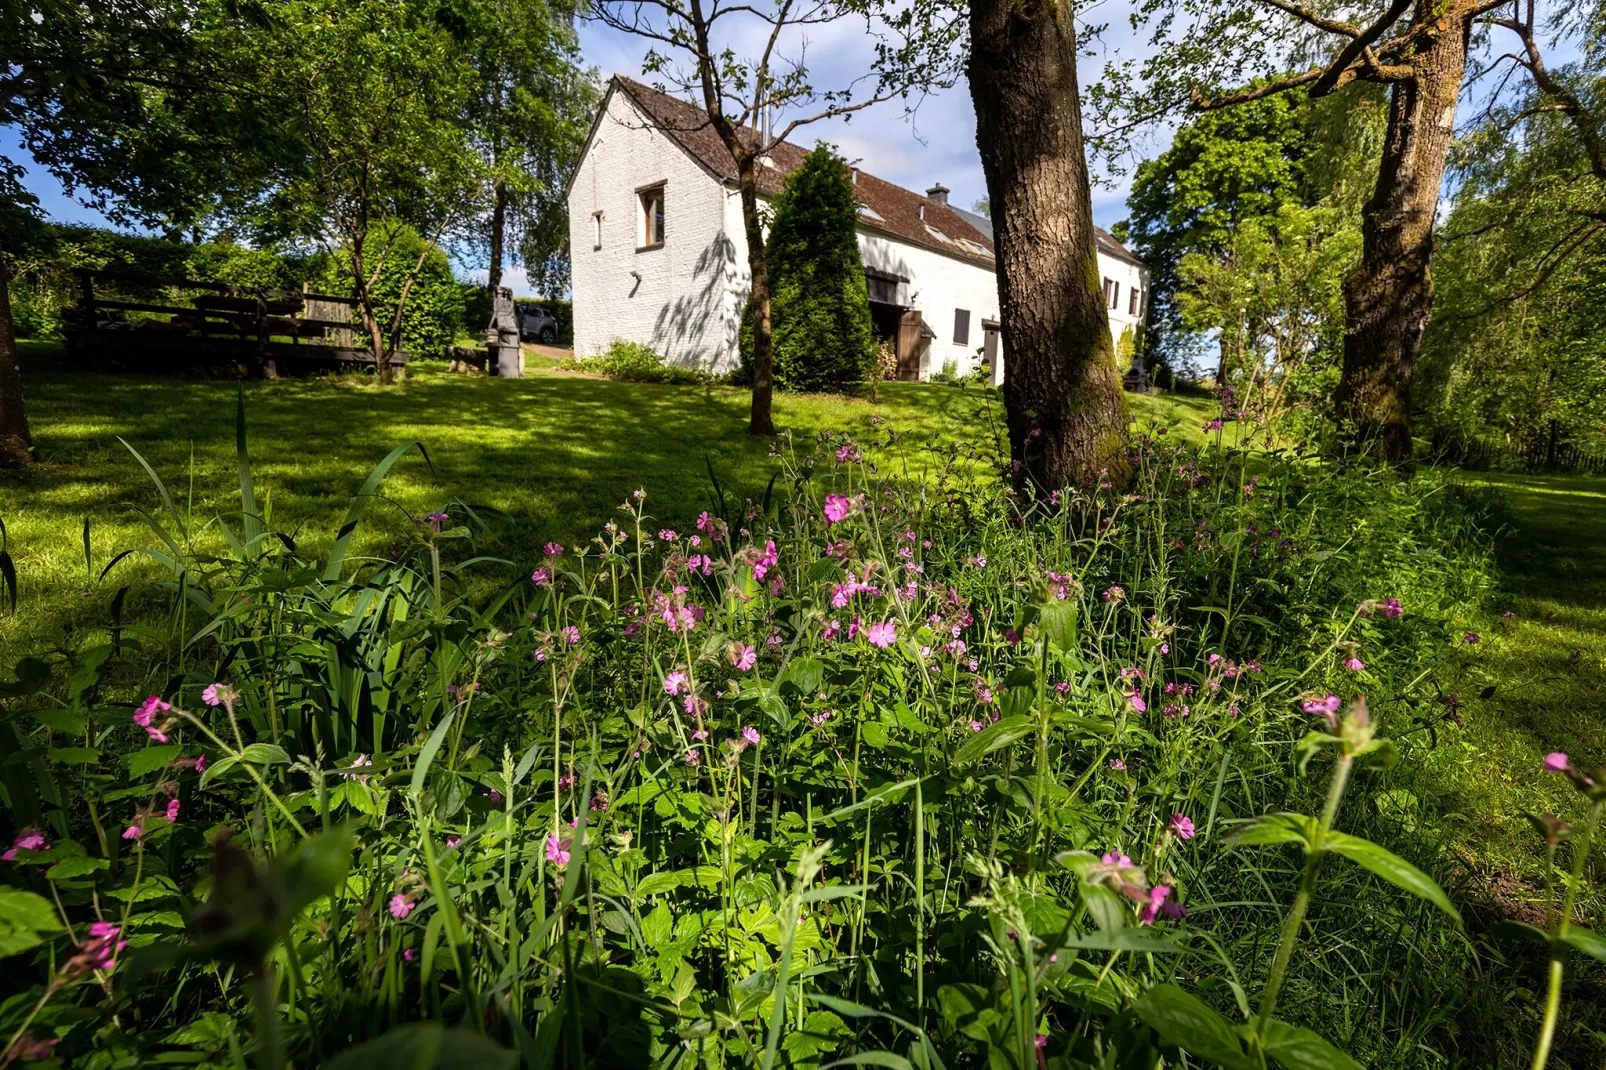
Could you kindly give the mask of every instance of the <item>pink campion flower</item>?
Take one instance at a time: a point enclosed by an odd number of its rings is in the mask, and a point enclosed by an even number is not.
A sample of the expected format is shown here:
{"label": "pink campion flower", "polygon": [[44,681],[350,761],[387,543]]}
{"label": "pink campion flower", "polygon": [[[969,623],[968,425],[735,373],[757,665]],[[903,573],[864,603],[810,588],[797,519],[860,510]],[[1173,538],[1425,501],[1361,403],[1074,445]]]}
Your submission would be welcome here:
{"label": "pink campion flower", "polygon": [[852,443],[845,444],[837,451],[836,456],[837,463],[842,464],[856,462],[862,459],[862,455],[859,449],[855,447]]}
{"label": "pink campion flower", "polygon": [[1190,840],[1196,836],[1195,826],[1192,820],[1184,814],[1176,813],[1171,817],[1168,827],[1170,832],[1182,840]]}
{"label": "pink campion flower", "polygon": [[397,893],[389,901],[388,908],[391,915],[398,920],[405,920],[413,910],[415,905],[407,896],[401,893]]}
{"label": "pink campion flower", "polygon": [[414,948],[408,947],[403,952],[403,956],[404,961],[410,963],[414,960],[416,952]]}
{"label": "pink campion flower", "polygon": [[1143,713],[1147,711],[1147,706],[1140,693],[1135,687],[1134,689],[1127,694],[1128,702],[1133,710],[1138,713]]}
{"label": "pink campion flower", "polygon": [[159,713],[166,713],[172,709],[171,705],[155,695],[151,695],[137,708],[132,716],[133,723],[142,727],[149,729],[155,715]]}
{"label": "pink campion flower", "polygon": [[1158,649],[1159,654],[1163,656],[1170,654],[1170,647],[1168,642],[1162,642]]}
{"label": "pink campion flower", "polygon": [[755,649],[750,645],[733,644],[727,653],[731,663],[738,671],[745,672],[753,668],[756,663],[757,657]]}
{"label": "pink campion flower", "polygon": [[1567,770],[1570,764],[1568,755],[1563,752],[1552,752],[1543,759],[1543,768],[1548,771],[1557,772],[1563,772]]}
{"label": "pink campion flower", "polygon": [[60,1043],[60,1037],[36,1037],[31,1030],[23,1032],[10,1047],[0,1054],[0,1059],[7,1063],[14,1061],[23,1063],[32,1062],[43,1062],[53,1057],[55,1047]]}
{"label": "pink campion flower", "polygon": [[139,824],[131,824],[125,828],[121,838],[128,840],[138,840],[143,834],[143,827]]}
{"label": "pink campion flower", "polygon": [[688,693],[683,700],[683,709],[689,716],[700,716],[708,710],[708,704],[693,693]]}
{"label": "pink campion flower", "polygon": [[878,648],[885,649],[891,646],[897,639],[895,624],[891,619],[868,626],[865,634],[870,643]]}
{"label": "pink campion flower", "polygon": [[560,841],[556,833],[548,835],[545,846],[545,853],[548,861],[560,867],[566,866],[570,862],[571,854],[569,849],[573,840]]}
{"label": "pink campion flower", "polygon": [[1360,671],[1364,669],[1364,664],[1358,657],[1350,657],[1343,662],[1343,667],[1352,671]]}
{"label": "pink campion flower", "polygon": [[1039,1033],[1034,1036],[1034,1043],[1037,1050],[1042,1051],[1046,1049],[1049,1039],[1047,1035]]}
{"label": "pink campion flower", "polygon": [[75,972],[87,969],[106,971],[114,969],[118,953],[127,948],[128,942],[121,938],[121,928],[108,922],[98,921],[89,926],[88,936],[78,947],[77,951],[67,965],[68,970]]}
{"label": "pink campion flower", "polygon": [[548,558],[552,558],[561,557],[565,552],[565,547],[555,542],[547,542],[543,547],[543,551]]}
{"label": "pink campion flower", "polygon": [[707,729],[699,729],[692,733],[692,738],[695,740],[700,742],[706,740],[709,736]]}
{"label": "pink campion flower", "polygon": [[1160,905],[1160,913],[1169,920],[1180,920],[1187,916],[1187,910],[1181,903],[1174,900],[1167,900]]}
{"label": "pink campion flower", "polygon": [[1218,417],[1206,422],[1203,426],[1203,430],[1206,432],[1220,431],[1223,427],[1223,420]]}
{"label": "pink campion flower", "polygon": [[762,741],[762,737],[756,728],[749,726],[742,729],[741,736],[744,742],[748,745],[756,746]]}
{"label": "pink campion flower", "polygon": [[1472,632],[1467,632],[1464,636],[1464,640],[1467,644],[1474,645],[1481,643],[1481,637],[1479,634]]}
{"label": "pink campion flower", "polygon": [[658,538],[660,542],[674,542],[678,536],[676,532],[672,529],[660,529],[658,533]]}
{"label": "pink campion flower", "polygon": [[1053,688],[1057,694],[1063,697],[1070,693],[1072,686],[1067,680],[1054,683]]}
{"label": "pink campion flower", "polygon": [[852,509],[852,502],[848,497],[838,494],[827,494],[824,500],[824,515],[829,524],[839,523],[849,515]]}
{"label": "pink campion flower", "polygon": [[1139,924],[1144,926],[1152,924],[1169,897],[1172,890],[1168,885],[1154,885],[1149,891],[1148,904],[1142,908],[1139,914]]}
{"label": "pink campion flower", "polygon": [[1301,705],[1304,712],[1309,715],[1329,716],[1337,712],[1341,704],[1342,700],[1336,695],[1330,693],[1323,698],[1303,701]]}
{"label": "pink campion flower", "polygon": [[700,752],[695,748],[691,748],[686,751],[684,755],[684,763],[688,766],[695,767],[699,765],[700,761]]}
{"label": "pink campion flower", "polygon": [[974,733],[979,733],[985,728],[985,722],[978,720],[971,720],[969,723],[970,730]]}
{"label": "pink campion flower", "polygon": [[559,631],[568,645],[576,645],[580,643],[581,639],[579,629],[573,625],[569,625]]}
{"label": "pink campion flower", "polygon": [[1104,602],[1109,603],[1119,602],[1125,600],[1125,593],[1123,588],[1118,585],[1113,585],[1102,592],[1101,597]]}
{"label": "pink campion flower", "polygon": [[0,860],[15,862],[18,850],[31,851],[50,851],[50,845],[38,830],[30,828],[23,830],[15,837],[13,846],[0,855]]}
{"label": "pink campion flower", "polygon": [[985,569],[987,566],[987,557],[983,554],[978,554],[972,559],[971,563],[978,569]]}
{"label": "pink campion flower", "polygon": [[778,561],[778,554],[773,539],[767,541],[764,552],[755,563],[753,567],[753,573],[755,580],[763,580],[770,569],[774,568]]}
{"label": "pink campion flower", "polygon": [[1505,620],[1512,620],[1516,619],[1516,613],[1510,609],[1502,612],[1501,617]]}
{"label": "pink campion flower", "polygon": [[1110,769],[1114,771],[1126,771],[1126,764],[1121,758],[1110,758],[1108,764]]}
{"label": "pink campion flower", "polygon": [[551,585],[553,577],[552,569],[545,567],[542,567],[534,569],[530,575],[530,579],[533,585],[537,587],[546,587]]}
{"label": "pink campion flower", "polygon": [[207,756],[203,753],[196,758],[194,767],[197,774],[203,773],[208,762]]}
{"label": "pink campion flower", "polygon": [[445,846],[447,850],[455,850],[459,845],[462,839],[458,836],[450,836],[445,842]]}
{"label": "pink campion flower", "polygon": [[688,687],[689,679],[685,672],[677,670],[668,674],[664,680],[664,690],[672,696],[680,695]]}
{"label": "pink campion flower", "polygon": [[1101,862],[1106,865],[1125,867],[1129,867],[1133,865],[1132,859],[1123,853],[1111,851],[1102,856]]}
{"label": "pink campion flower", "polygon": [[848,627],[848,636],[849,640],[855,639],[863,630],[863,625],[861,617],[856,616],[850,623]]}
{"label": "pink campion flower", "polygon": [[839,621],[833,619],[827,621],[822,634],[823,639],[827,641],[835,640],[841,632],[841,625]]}
{"label": "pink campion flower", "polygon": [[179,799],[175,798],[169,801],[166,807],[165,815],[168,823],[174,823],[178,820],[181,808],[181,804]]}
{"label": "pink campion flower", "polygon": [[213,683],[205,688],[202,692],[201,697],[204,704],[213,707],[219,706],[222,702],[219,692],[220,683]]}
{"label": "pink campion flower", "polygon": [[1391,597],[1383,601],[1381,605],[1386,616],[1391,619],[1399,619],[1402,615],[1403,609],[1398,598]]}

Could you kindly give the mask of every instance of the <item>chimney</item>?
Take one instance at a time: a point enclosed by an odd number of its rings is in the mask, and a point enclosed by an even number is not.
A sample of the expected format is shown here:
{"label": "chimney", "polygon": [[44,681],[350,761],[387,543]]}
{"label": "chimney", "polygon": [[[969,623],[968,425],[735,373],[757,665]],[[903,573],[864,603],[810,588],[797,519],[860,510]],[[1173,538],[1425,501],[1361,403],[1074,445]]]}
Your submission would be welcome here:
{"label": "chimney", "polygon": [[927,198],[941,204],[948,205],[948,196],[951,190],[939,183],[925,191]]}

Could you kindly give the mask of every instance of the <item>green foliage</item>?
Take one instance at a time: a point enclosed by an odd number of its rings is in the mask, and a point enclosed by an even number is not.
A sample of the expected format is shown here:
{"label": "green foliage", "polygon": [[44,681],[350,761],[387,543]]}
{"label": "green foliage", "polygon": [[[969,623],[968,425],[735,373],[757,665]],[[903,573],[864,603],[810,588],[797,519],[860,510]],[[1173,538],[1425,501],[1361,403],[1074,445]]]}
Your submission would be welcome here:
{"label": "green foliage", "polygon": [[707,382],[710,377],[697,369],[671,364],[648,345],[632,342],[614,341],[604,353],[594,357],[580,359],[573,362],[577,368],[626,382],[647,383],[667,383],[686,385]]}
{"label": "green foliage", "polygon": [[[771,289],[771,311],[774,345],[774,382],[781,389],[804,391],[857,391],[869,381],[876,361],[876,345],[869,314],[867,285],[857,241],[857,204],[844,159],[822,142],[789,177],[775,202],[766,249]],[[751,365],[752,330],[750,308],[740,332],[744,368]]]}
{"label": "green foliage", "polygon": [[[401,345],[412,357],[441,358],[465,328],[467,298],[465,285],[456,281],[445,253],[432,243],[426,243],[411,227],[396,226],[370,233],[371,249],[385,248],[383,265],[367,289],[381,325],[389,323],[396,312],[405,287],[408,291],[401,312]],[[352,253],[343,246],[326,258],[322,272],[313,288],[336,296],[357,297],[353,281]]]}

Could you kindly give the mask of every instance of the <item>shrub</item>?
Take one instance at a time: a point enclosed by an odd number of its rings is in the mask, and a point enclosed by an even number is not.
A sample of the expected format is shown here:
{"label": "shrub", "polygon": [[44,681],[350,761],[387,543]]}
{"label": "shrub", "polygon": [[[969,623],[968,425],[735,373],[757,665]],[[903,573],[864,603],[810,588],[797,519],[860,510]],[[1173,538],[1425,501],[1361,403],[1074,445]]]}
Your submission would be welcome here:
{"label": "shrub", "polygon": [[700,370],[672,364],[646,344],[615,340],[602,355],[570,361],[575,368],[621,381],[686,385],[709,381],[708,375]]}
{"label": "shrub", "polygon": [[[1448,487],[1372,471],[1138,441],[1131,495],[1104,486],[1022,509],[991,481],[953,471],[927,486],[881,476],[878,428],[784,448],[773,494],[741,506],[716,493],[702,516],[654,521],[640,492],[589,547],[549,546],[526,581],[475,549],[493,518],[454,501],[406,526],[390,555],[347,561],[345,549],[399,449],[369,478],[331,538],[275,536],[245,478],[238,513],[197,528],[176,504],[159,519],[169,626],[24,661],[5,685],[20,743],[2,800],[17,842],[6,871],[7,1029],[76,1066],[222,1060],[247,1045],[309,1066],[354,1045],[341,1065],[371,1065],[425,1047],[501,1066],[497,1043],[520,1047],[535,1066],[666,1062],[689,1044],[699,1066],[754,1062],[764,1046],[802,1067],[841,1057],[891,1066],[912,1047],[921,1065],[1153,1065],[1179,1045],[1228,1065],[1263,1065],[1224,1016],[1264,997],[1296,877],[1276,853],[1298,842],[1368,863],[1328,862],[1308,924],[1343,937],[1306,942],[1275,968],[1283,1011],[1365,1055],[1381,1054],[1401,1031],[1419,1048],[1458,1000],[1469,945],[1397,883],[1441,906],[1436,885],[1360,835],[1423,851],[1367,798],[1316,821],[1264,813],[1317,811],[1331,771],[1356,767],[1349,792],[1382,801],[1434,739],[1456,732],[1455,709],[1433,699],[1479,657],[1462,617],[1487,585],[1486,556]],[[1266,1046],[1298,1044],[1286,1066],[1350,1066],[1316,1034],[1276,1020]],[[1377,971],[1414,980],[1418,1001],[1365,1003],[1344,982]],[[431,1025],[378,1034],[417,1018],[477,1023],[486,1035]],[[1272,851],[1235,849],[1228,831],[1243,826]],[[216,552],[191,548],[210,529],[229,531]]]}
{"label": "shrub", "polygon": [[[422,254],[425,263],[408,293],[403,313],[402,348],[413,358],[441,358],[464,330],[465,298],[461,285],[454,279],[446,253],[438,247],[426,251],[426,241],[410,228],[399,225],[373,290],[376,314],[382,327],[388,325],[407,279]],[[331,295],[354,297],[350,252],[343,249],[328,258],[317,287]],[[368,257],[376,256],[387,240],[385,232],[377,230],[370,235]],[[358,346],[368,345],[366,333],[358,331]]]}
{"label": "shrub", "polygon": [[[867,285],[857,239],[857,204],[844,160],[822,142],[788,178],[776,200],[766,250],[770,281],[774,381],[777,388],[802,391],[857,391],[867,383],[876,364],[876,343],[869,314]],[[751,309],[745,314],[740,339],[744,372],[750,382],[752,355]]]}

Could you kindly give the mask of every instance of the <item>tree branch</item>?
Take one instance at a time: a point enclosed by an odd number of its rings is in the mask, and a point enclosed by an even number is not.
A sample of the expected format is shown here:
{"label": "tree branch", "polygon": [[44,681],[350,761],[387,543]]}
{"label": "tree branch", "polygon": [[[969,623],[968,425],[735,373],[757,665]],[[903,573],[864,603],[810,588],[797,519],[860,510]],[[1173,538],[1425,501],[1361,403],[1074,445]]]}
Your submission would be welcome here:
{"label": "tree branch", "polygon": [[1344,74],[1357,59],[1362,59],[1369,68],[1381,75],[1381,67],[1375,56],[1371,54],[1371,46],[1405,14],[1415,0],[1393,0],[1389,10],[1342,49],[1309,92],[1312,99],[1324,96],[1352,79],[1343,79]]}

